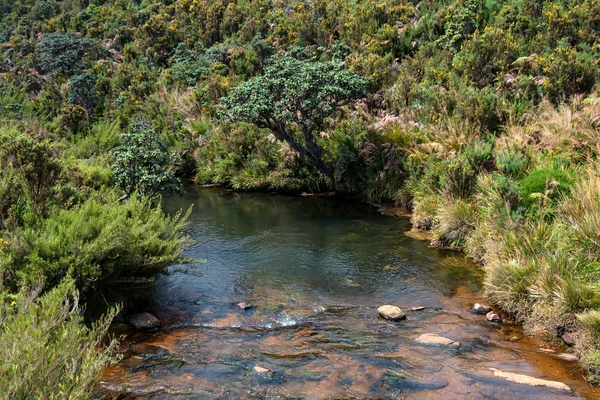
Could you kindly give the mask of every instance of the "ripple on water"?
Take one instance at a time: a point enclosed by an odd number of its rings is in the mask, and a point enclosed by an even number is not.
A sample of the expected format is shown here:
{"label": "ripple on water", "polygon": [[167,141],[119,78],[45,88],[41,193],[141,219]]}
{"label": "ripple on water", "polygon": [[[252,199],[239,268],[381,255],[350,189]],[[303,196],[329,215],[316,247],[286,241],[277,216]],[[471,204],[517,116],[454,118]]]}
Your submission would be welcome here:
{"label": "ripple on water", "polygon": [[[507,332],[468,311],[472,304],[481,300],[479,270],[459,256],[429,248],[426,243],[403,235],[411,227],[407,220],[386,218],[364,208],[332,200],[252,194],[220,195],[218,191],[190,189],[185,197],[166,200],[168,212],[196,203],[187,232],[197,241],[186,255],[206,263],[171,267],[170,272],[158,277],[147,305],[159,316],[164,330],[154,333],[131,333],[122,346],[124,360],[106,369],[100,386],[100,395],[109,398],[121,390],[121,398],[151,399],[200,398],[432,398],[458,399],[519,398],[558,399],[592,395],[572,365],[534,350],[537,344],[527,342],[518,331]],[[574,395],[518,384],[494,376],[490,368],[563,381],[577,390]],[[407,321],[392,323],[378,319],[376,308],[383,304],[394,304],[404,309],[426,305],[426,310],[407,312]],[[422,333],[433,333],[462,342],[460,349],[420,345],[413,340]],[[241,301],[255,307],[240,311],[236,306]],[[256,366],[270,370],[260,375],[253,370]],[[516,342],[506,340],[507,335],[519,337]]]}

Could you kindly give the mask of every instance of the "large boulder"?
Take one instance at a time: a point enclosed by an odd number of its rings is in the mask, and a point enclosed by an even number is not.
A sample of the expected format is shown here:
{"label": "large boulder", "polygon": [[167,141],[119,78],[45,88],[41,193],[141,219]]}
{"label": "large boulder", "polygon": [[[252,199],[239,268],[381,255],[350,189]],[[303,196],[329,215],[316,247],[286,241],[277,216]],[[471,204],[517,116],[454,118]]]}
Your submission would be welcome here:
{"label": "large boulder", "polygon": [[160,322],[157,317],[150,313],[145,312],[143,313],[136,314],[131,317],[129,321],[132,327],[138,330],[154,330],[160,327]]}
{"label": "large boulder", "polygon": [[387,320],[396,321],[407,319],[405,313],[398,307],[391,305],[383,305],[377,309],[378,314],[383,318]]}

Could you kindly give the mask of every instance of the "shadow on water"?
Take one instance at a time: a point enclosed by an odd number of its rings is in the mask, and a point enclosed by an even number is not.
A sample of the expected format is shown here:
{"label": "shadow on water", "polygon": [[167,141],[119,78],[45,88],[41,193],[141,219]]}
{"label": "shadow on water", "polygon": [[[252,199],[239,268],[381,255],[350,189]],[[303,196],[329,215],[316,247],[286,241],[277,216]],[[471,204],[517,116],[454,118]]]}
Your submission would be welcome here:
{"label": "shadow on water", "polygon": [[[385,217],[370,209],[333,198],[305,198],[190,188],[185,197],[168,199],[164,206],[169,213],[195,204],[187,232],[195,241],[185,255],[206,262],[172,266],[151,285],[144,308],[156,313],[163,327],[155,333],[129,331],[122,348],[124,360],[105,371],[99,394],[105,398],[173,399],[178,398],[480,398],[530,398],[555,399],[593,396],[575,365],[539,351],[538,344],[523,337],[519,328],[509,324],[495,325],[468,311],[474,302],[481,301],[481,271],[458,254],[429,248],[426,242],[410,238],[403,234],[411,228],[408,220]],[[565,382],[575,391],[567,392],[515,383],[494,376],[491,368]],[[377,306],[391,303],[406,309],[423,306],[424,310],[408,312],[408,320],[394,324],[377,318]],[[463,343],[459,348],[427,346],[416,343],[414,339],[423,333],[435,333]],[[253,307],[241,311],[235,305],[241,301]]]}

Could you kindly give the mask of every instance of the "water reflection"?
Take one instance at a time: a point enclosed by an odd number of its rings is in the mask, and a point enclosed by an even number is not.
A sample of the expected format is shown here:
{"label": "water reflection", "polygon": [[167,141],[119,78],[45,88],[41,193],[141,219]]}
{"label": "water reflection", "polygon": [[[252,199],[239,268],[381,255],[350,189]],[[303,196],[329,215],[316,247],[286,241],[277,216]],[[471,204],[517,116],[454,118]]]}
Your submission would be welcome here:
{"label": "water reflection", "polygon": [[[131,332],[123,349],[126,358],[118,365],[107,370],[101,386],[105,397],[115,397],[120,390],[122,398],[219,398],[441,398],[508,398],[513,397],[564,398],[578,395],[516,384],[493,377],[492,368],[563,380],[583,394],[589,394],[575,367],[548,356],[540,362],[527,361],[536,349],[505,340],[500,328],[467,311],[472,302],[480,300],[480,271],[459,255],[429,248],[426,243],[403,235],[410,227],[407,220],[384,217],[375,211],[337,199],[302,198],[263,194],[248,194],[191,188],[184,198],[169,199],[165,206],[170,213],[194,204],[188,231],[195,241],[186,255],[206,262],[172,266],[155,281],[150,307],[162,321],[164,329],[154,334]],[[376,308],[382,304],[395,304],[404,308],[426,306],[422,311],[409,312],[407,321],[391,324],[377,318]],[[418,345],[413,339],[424,333],[438,333],[464,344],[458,349]],[[254,306],[249,310],[238,310],[238,301]],[[255,366],[268,369],[267,373],[256,373]]]}

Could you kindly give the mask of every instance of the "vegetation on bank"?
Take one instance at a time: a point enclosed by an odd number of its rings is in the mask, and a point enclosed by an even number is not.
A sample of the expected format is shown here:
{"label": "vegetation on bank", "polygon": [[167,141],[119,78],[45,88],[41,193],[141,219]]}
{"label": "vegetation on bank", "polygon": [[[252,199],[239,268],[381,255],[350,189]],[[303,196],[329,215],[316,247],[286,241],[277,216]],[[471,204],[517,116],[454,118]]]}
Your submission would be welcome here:
{"label": "vegetation on bank", "polygon": [[[179,233],[184,219],[164,217],[147,199],[162,191],[179,191],[176,177],[193,177],[200,183],[215,182],[246,190],[319,191],[333,189],[373,201],[393,201],[413,211],[413,226],[433,232],[433,244],[460,249],[485,266],[487,295],[535,334],[558,343],[563,333],[574,333],[577,351],[593,382],[600,379],[600,292],[598,240],[600,100],[598,96],[600,5],[597,0],[550,1],[512,0],[409,1],[391,0],[240,1],[178,0],[159,2],[113,0],[9,1],[0,4],[0,138],[0,264],[4,269],[5,293],[16,293],[44,278],[49,290],[70,275],[84,291],[122,274],[131,275],[176,257],[184,243]],[[134,167],[148,164],[147,174]]]}

